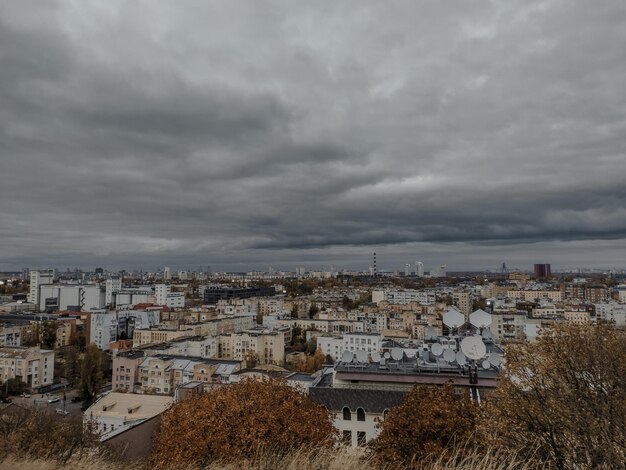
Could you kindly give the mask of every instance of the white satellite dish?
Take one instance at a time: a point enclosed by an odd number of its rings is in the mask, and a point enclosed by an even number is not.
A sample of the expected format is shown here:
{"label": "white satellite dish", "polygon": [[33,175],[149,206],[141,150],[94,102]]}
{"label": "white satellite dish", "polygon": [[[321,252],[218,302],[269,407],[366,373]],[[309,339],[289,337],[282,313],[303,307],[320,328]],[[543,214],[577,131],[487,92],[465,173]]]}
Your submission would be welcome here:
{"label": "white satellite dish", "polygon": [[342,353],[341,362],[348,363],[352,362],[354,356],[352,352],[348,350],[346,350]]}
{"label": "white satellite dish", "polygon": [[384,358],[387,359],[389,359],[391,356],[389,352],[385,352],[384,354]]}
{"label": "white satellite dish", "polygon": [[456,355],[454,350],[450,349],[445,349],[443,352],[443,357],[446,362],[453,362],[455,359]]}
{"label": "white satellite dish", "polygon": [[404,354],[402,350],[399,348],[393,348],[391,351],[391,357],[396,361],[398,361],[402,360]]}
{"label": "white satellite dish", "polygon": [[357,350],[356,352],[356,356],[357,362],[362,363],[364,364],[369,362],[368,359],[368,352],[363,350]]}
{"label": "white satellite dish", "polygon": [[493,336],[491,330],[487,328],[485,328],[484,330],[483,328],[482,335],[483,339],[490,340],[491,340]]}
{"label": "white satellite dish", "polygon": [[488,326],[492,323],[492,316],[488,313],[480,309],[479,309],[471,313],[469,318],[471,324],[477,328],[484,328]]}
{"label": "white satellite dish", "polygon": [[484,357],[486,353],[486,347],[481,338],[476,336],[469,336],[464,338],[461,342],[461,350],[467,358],[474,360],[478,360]]}
{"label": "white satellite dish", "polygon": [[436,356],[441,356],[443,352],[443,348],[441,344],[439,343],[433,343],[431,347],[431,352]]}
{"label": "white satellite dish", "polygon": [[493,366],[498,367],[502,362],[502,358],[501,354],[497,353],[492,353],[489,357],[489,361]]}
{"label": "white satellite dish", "polygon": [[371,353],[371,356],[372,362],[379,362],[381,358],[381,355],[377,352],[375,351]]}
{"label": "white satellite dish", "polygon": [[462,366],[466,364],[467,362],[466,356],[460,351],[459,350],[456,354],[456,362],[460,365]]}
{"label": "white satellite dish", "polygon": [[452,329],[457,328],[461,326],[465,323],[465,318],[462,313],[455,309],[451,309],[447,311],[447,312],[443,314],[442,320],[445,325]]}
{"label": "white satellite dish", "polygon": [[438,331],[436,327],[428,326],[427,326],[425,330],[425,339],[428,340],[436,340],[438,335]]}
{"label": "white satellite dish", "polygon": [[491,364],[489,360],[486,359],[482,361],[482,368],[485,369],[489,369],[491,366]]}

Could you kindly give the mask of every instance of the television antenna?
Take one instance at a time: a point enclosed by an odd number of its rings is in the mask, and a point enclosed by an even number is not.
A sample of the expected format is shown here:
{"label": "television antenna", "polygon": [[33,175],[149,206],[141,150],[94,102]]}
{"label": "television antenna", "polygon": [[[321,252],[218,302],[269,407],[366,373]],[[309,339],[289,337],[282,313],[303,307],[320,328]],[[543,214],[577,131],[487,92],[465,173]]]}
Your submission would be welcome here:
{"label": "television antenna", "polygon": [[489,361],[493,366],[497,367],[501,365],[502,361],[502,355],[498,353],[492,353],[489,357]]}
{"label": "television antenna", "polygon": [[456,356],[455,351],[451,349],[445,349],[443,352],[443,357],[446,362],[450,362],[449,363],[454,361]]}
{"label": "television antenna", "polygon": [[384,353],[384,359],[389,359],[391,356],[389,352],[388,351]]}
{"label": "television antenna", "polygon": [[444,313],[442,319],[443,323],[451,329],[459,328],[461,326],[465,323],[465,318],[462,313],[455,309],[451,309]]}
{"label": "television antenna", "polygon": [[431,352],[436,356],[441,356],[443,353],[443,348],[441,344],[439,343],[433,343],[431,347]]}
{"label": "television antenna", "polygon": [[357,350],[356,353],[356,358],[357,362],[364,364],[368,363],[368,355],[367,351],[363,350]]}
{"label": "television antenna", "polygon": [[468,358],[472,360],[479,360],[485,356],[486,352],[486,347],[482,340],[480,336],[466,336],[461,342],[461,350],[465,355]]}
{"label": "television antenna", "polygon": [[372,362],[380,362],[381,359],[381,355],[377,352],[375,351],[371,353],[371,356]]}
{"label": "television antenna", "polygon": [[404,355],[402,350],[399,348],[393,348],[391,352],[391,357],[396,361],[398,361],[402,360],[403,356]]}
{"label": "television antenna", "polygon": [[479,309],[470,314],[470,323],[477,328],[481,329],[491,325],[492,321],[492,316],[488,313],[482,310],[483,309]]}
{"label": "television antenna", "polygon": [[486,359],[482,361],[482,365],[481,363],[483,369],[489,369],[491,368],[491,364],[489,360],[487,359]]}
{"label": "television antenna", "polygon": [[456,357],[456,362],[461,366],[463,366],[467,364],[467,359],[463,352],[462,351],[458,351],[456,354],[455,359]]}
{"label": "television antenna", "polygon": [[352,351],[346,350],[342,353],[341,363],[342,362],[347,363],[351,363],[353,359],[354,355]]}

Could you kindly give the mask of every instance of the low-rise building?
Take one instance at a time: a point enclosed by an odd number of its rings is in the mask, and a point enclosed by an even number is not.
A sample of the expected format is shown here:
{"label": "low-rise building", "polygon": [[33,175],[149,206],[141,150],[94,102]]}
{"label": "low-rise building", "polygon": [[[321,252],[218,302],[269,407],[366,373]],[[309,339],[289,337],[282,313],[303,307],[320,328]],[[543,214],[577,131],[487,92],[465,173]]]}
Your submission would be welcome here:
{"label": "low-rise building", "polygon": [[31,348],[21,347],[0,348],[0,381],[3,383],[10,379],[15,379],[25,384],[34,391],[53,383],[54,379],[54,351],[41,349],[35,347]]}

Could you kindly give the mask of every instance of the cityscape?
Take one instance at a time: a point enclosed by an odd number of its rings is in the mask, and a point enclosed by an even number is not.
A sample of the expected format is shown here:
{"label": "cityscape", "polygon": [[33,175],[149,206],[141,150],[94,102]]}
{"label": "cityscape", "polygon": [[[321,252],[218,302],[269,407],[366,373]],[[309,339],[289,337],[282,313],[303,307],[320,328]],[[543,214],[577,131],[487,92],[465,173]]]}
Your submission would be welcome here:
{"label": "cityscape", "polygon": [[549,0],[376,2],[371,0],[312,2],[188,0],[149,3],[144,0],[0,0],[0,470],[338,470],[609,470],[626,467],[626,1]]}

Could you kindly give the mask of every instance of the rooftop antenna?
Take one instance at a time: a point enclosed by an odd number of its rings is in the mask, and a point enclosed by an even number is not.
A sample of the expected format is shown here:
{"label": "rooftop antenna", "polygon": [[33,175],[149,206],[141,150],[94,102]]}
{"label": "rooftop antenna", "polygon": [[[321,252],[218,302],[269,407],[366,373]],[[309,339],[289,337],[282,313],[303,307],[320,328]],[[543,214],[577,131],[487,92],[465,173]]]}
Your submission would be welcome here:
{"label": "rooftop antenna", "polygon": [[489,357],[489,361],[493,366],[498,367],[500,366],[502,362],[502,358],[501,354],[497,353],[491,353]]}
{"label": "rooftop antenna", "polygon": [[433,343],[431,347],[431,352],[436,356],[441,356],[443,353],[443,346],[439,343]]}
{"label": "rooftop antenna", "polygon": [[402,350],[399,348],[393,348],[391,351],[391,357],[396,361],[398,361],[402,360],[404,354]]}
{"label": "rooftop antenna", "polygon": [[462,313],[455,309],[451,308],[447,312],[443,314],[442,321],[450,330],[451,333],[453,329],[457,329],[465,323],[465,317]]}
{"label": "rooftop antenna", "polygon": [[461,351],[471,362],[469,365],[469,380],[472,397],[474,400],[475,398],[480,405],[480,398],[477,387],[478,381],[478,372],[477,361],[486,356],[486,346],[482,340],[482,336],[466,336],[461,342]]}
{"label": "rooftop antenna", "polygon": [[491,325],[492,321],[492,316],[488,313],[482,310],[483,309],[479,309],[470,314],[469,318],[472,325],[479,329],[485,328],[490,325]]}
{"label": "rooftop antenna", "polygon": [[346,363],[351,363],[353,359],[354,355],[352,351],[346,350],[342,353],[342,355],[341,362]]}
{"label": "rooftop antenna", "polygon": [[367,351],[363,350],[357,350],[355,354],[356,354],[356,359],[358,363],[365,364],[369,363]]}
{"label": "rooftop antenna", "polygon": [[443,352],[443,357],[445,361],[450,363],[455,361],[456,356],[455,351],[451,349],[445,349]]}
{"label": "rooftop antenna", "polygon": [[381,355],[377,352],[375,351],[371,353],[371,356],[372,362],[380,362],[381,359]]}

